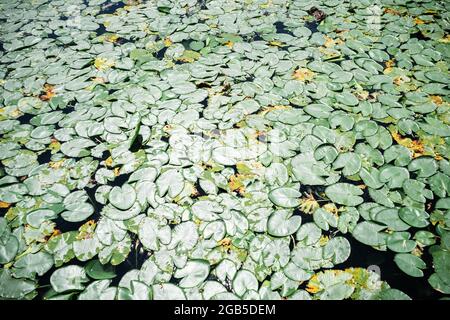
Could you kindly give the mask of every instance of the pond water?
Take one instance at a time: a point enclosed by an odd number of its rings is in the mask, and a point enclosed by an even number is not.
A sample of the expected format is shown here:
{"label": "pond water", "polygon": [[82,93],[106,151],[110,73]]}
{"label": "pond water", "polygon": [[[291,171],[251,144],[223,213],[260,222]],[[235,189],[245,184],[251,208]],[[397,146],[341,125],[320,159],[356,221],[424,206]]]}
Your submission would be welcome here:
{"label": "pond water", "polygon": [[0,135],[0,250],[0,299],[413,299],[436,300],[450,295],[450,117],[448,82],[449,37],[446,29],[447,5],[440,1],[316,1],[312,2],[259,0],[249,1],[194,1],[15,0],[0,1]]}

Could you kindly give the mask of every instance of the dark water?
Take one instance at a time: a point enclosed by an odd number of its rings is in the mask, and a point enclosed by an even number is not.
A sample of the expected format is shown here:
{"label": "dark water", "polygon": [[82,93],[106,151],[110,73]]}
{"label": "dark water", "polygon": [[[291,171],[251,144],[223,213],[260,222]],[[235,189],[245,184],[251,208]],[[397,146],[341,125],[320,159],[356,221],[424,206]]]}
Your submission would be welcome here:
{"label": "dark water", "polygon": [[119,1],[119,2],[112,3],[114,2],[108,2],[101,7],[101,10],[99,14],[112,14],[119,9],[125,7],[125,2]]}
{"label": "dark water", "polygon": [[60,110],[65,114],[68,114],[74,111],[75,109],[74,105],[69,105],[64,108]]}
{"label": "dark water", "polygon": [[414,38],[419,40],[423,40],[425,41],[430,40],[430,38],[424,35],[422,32],[418,31],[418,32],[410,34],[410,38]]}
{"label": "dark water", "polygon": [[58,35],[54,32],[47,34],[47,37],[51,39],[57,39],[58,37]]}
{"label": "dark water", "polygon": [[143,143],[143,139],[142,135],[138,135],[137,137],[131,146],[129,150],[132,152],[136,152],[144,148]]}
{"label": "dark water", "polygon": [[254,37],[253,38],[254,41],[262,41],[264,40],[259,33],[256,33]]}
{"label": "dark water", "polygon": [[95,31],[96,35],[99,36],[103,35],[103,34],[107,33],[106,28],[103,24],[100,24],[99,28]]}
{"label": "dark water", "polygon": [[427,263],[427,268],[424,272],[424,277],[420,278],[411,277],[407,275],[398,268],[394,261],[395,252],[389,251],[379,251],[373,248],[359,242],[350,235],[345,237],[350,242],[352,251],[348,260],[342,264],[335,266],[337,268],[361,267],[366,268],[377,265],[380,269],[381,279],[387,282],[392,287],[400,290],[409,295],[412,299],[427,300],[436,300],[445,296],[435,290],[428,284],[427,280],[432,273],[432,259],[426,248],[421,258]]}
{"label": "dark water", "polygon": [[319,25],[317,21],[313,21],[311,22],[307,22],[305,23],[305,27],[306,27],[313,33],[318,32],[318,25]]}
{"label": "dark water", "polygon": [[47,150],[38,155],[38,156],[37,160],[39,164],[45,164],[51,161],[51,156],[52,154],[50,150]]}
{"label": "dark water", "polygon": [[[354,267],[369,268],[378,267],[380,271],[381,280],[386,281],[391,287],[402,291],[413,299],[424,300],[436,300],[445,296],[434,289],[428,284],[427,280],[433,272],[432,265],[432,258],[426,247],[421,258],[427,263],[427,269],[423,270],[425,276],[421,278],[416,278],[408,276],[398,268],[394,261],[395,253],[389,250],[385,251],[380,251],[375,249],[360,242],[353,238],[351,234],[342,234],[338,231],[337,235],[345,237],[349,242],[351,246],[351,253],[349,258],[343,263],[337,265],[332,269],[337,269],[341,270]],[[297,208],[293,214],[302,216],[302,224],[313,222],[313,215],[301,213]],[[322,233],[329,236],[331,232],[323,232]]]}
{"label": "dark water", "polygon": [[276,32],[279,34],[287,34],[293,36],[293,33],[290,31],[286,29],[286,27],[283,22],[279,21],[274,24],[276,28]]}
{"label": "dark water", "polygon": [[35,116],[34,115],[25,113],[25,114],[21,116],[16,119],[17,120],[21,123],[19,124],[29,124],[31,119]]}
{"label": "dark water", "polygon": [[162,60],[164,57],[164,55],[168,48],[166,47],[163,48],[156,53],[156,57],[157,59]]}

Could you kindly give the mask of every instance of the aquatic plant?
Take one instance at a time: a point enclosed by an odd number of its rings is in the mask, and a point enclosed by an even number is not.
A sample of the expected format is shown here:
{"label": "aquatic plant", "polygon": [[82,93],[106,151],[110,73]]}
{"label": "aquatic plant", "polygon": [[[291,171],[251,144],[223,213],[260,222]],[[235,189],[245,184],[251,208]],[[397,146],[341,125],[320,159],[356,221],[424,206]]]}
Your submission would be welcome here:
{"label": "aquatic plant", "polygon": [[368,255],[381,250],[406,277],[424,278],[439,298],[450,293],[450,152],[448,46],[449,4],[442,1],[356,0],[299,1],[275,0],[217,1],[196,1],[14,0],[0,2],[0,150],[0,295],[1,299],[306,299],[410,299],[407,293],[389,285],[383,265],[380,274],[351,258],[363,253],[354,250],[357,241],[368,248]]}

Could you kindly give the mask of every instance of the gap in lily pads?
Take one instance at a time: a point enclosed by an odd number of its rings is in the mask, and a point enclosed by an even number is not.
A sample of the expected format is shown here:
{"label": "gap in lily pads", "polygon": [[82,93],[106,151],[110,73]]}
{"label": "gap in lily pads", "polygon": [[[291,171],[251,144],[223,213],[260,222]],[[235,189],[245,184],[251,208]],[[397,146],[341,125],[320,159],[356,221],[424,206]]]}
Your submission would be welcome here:
{"label": "gap in lily pads", "polygon": [[69,101],[65,107],[61,109],[61,110],[63,114],[68,114],[74,111],[75,110],[75,106],[77,102],[74,100],[70,101]]}
{"label": "gap in lily pads", "polygon": [[254,41],[264,41],[264,40],[259,33],[255,33],[255,34],[252,39]]}
{"label": "gap in lily pads", "polygon": [[17,120],[19,121],[21,125],[28,124],[30,123],[30,120],[36,115],[26,113],[25,114],[21,116],[16,119]]}
{"label": "gap in lily pads", "polygon": [[160,140],[166,143],[169,143],[169,139],[170,137],[165,135],[161,137]]}
{"label": "gap in lily pads", "polygon": [[155,56],[157,59],[162,60],[164,57],[165,52],[167,51],[168,47],[165,47],[163,48],[156,53]]}
{"label": "gap in lily pads", "polygon": [[110,152],[107,150],[105,150],[104,152],[103,150],[100,160],[105,161],[103,160],[107,160],[110,155]]}
{"label": "gap in lily pads", "polygon": [[107,33],[105,25],[101,24],[100,24],[98,29],[96,30],[95,31],[96,35],[99,36],[103,35],[103,34]]}
{"label": "gap in lily pads", "polygon": [[53,31],[53,32],[47,34],[47,38],[56,40],[59,36]]}
{"label": "gap in lily pads", "polygon": [[314,222],[313,216],[312,212],[311,214],[306,213],[302,211],[298,208],[295,208],[293,212],[293,215],[296,215],[301,216],[302,220],[302,224],[305,224],[310,222]]}
{"label": "gap in lily pads", "polygon": [[111,286],[117,286],[124,275],[128,272],[133,269],[140,269],[144,263],[149,257],[151,253],[145,250],[141,243],[136,239],[132,240],[131,248],[130,252],[125,260],[121,263],[115,267],[116,277],[112,279]]}
{"label": "gap in lily pads", "polygon": [[416,39],[424,41],[427,41],[431,39],[425,35],[420,31],[417,31],[417,32],[410,34],[410,38]]}
{"label": "gap in lily pads", "polygon": [[125,174],[121,174],[118,176],[112,181],[108,181],[107,185],[112,186],[117,186],[121,187],[122,186],[126,183],[128,182],[128,180],[132,173],[129,173]]}
{"label": "gap in lily pads", "polygon": [[[211,88],[211,84],[210,84],[207,82],[201,82],[197,84],[196,83],[196,87],[200,89],[201,88]],[[206,97],[205,100],[207,99]]]}
{"label": "gap in lily pads", "polygon": [[102,6],[99,14],[114,14],[117,10],[123,8],[126,4],[122,1],[118,1],[120,2],[107,2],[107,4]]}
{"label": "gap in lily pads", "polygon": [[432,257],[426,249],[421,257],[429,267],[423,270],[424,276],[420,278],[411,277],[407,275],[399,269],[394,261],[395,252],[391,251],[380,251],[361,243],[350,236],[345,236],[352,248],[350,256],[345,262],[335,266],[338,269],[357,267],[367,268],[372,267],[380,267],[381,279],[385,281],[393,288],[399,289],[409,295],[412,299],[435,300],[442,298],[444,295],[435,290],[428,284],[427,280],[434,271],[430,267],[432,264]]}
{"label": "gap in lily pads", "polygon": [[197,3],[198,7],[199,5],[200,10],[206,10],[207,8],[206,4],[206,0],[198,0]]}
{"label": "gap in lily pads", "polygon": [[139,150],[143,149],[143,139],[142,135],[139,134],[134,141],[129,150],[134,153],[135,152],[139,151]]}
{"label": "gap in lily pads", "polygon": [[[68,232],[71,231],[77,231],[82,225],[86,223],[86,221],[85,220],[78,222],[71,222],[64,220],[60,214],[56,219],[52,220],[56,225],[58,230],[62,233]],[[92,220],[91,215],[88,220]]]}
{"label": "gap in lily pads", "polygon": [[37,160],[40,165],[48,163],[52,160],[51,159],[52,154],[51,150],[45,150],[45,151],[38,155],[38,156]]}
{"label": "gap in lily pads", "polygon": [[215,274],[210,273],[206,279],[206,281],[215,281],[219,282],[220,281],[217,276],[213,275]]}
{"label": "gap in lily pads", "polygon": [[97,190],[100,185],[95,185],[95,186],[91,188],[85,187],[84,190],[87,194],[89,198],[89,202],[91,203],[94,208],[94,213],[89,218],[90,220],[95,219],[93,220],[98,221],[101,217],[100,213],[104,206],[103,204],[99,203],[96,199],[95,195]]}
{"label": "gap in lily pads", "polygon": [[318,25],[319,25],[317,21],[313,21],[311,22],[307,22],[305,23],[305,27],[306,27],[313,33],[319,32],[318,31]]}
{"label": "gap in lily pads", "polygon": [[182,279],[183,278],[176,278],[173,276],[172,276],[169,282],[170,283],[175,285],[178,286],[180,282]]}
{"label": "gap in lily pads", "polygon": [[274,24],[276,28],[276,32],[279,34],[287,34],[293,36],[293,33],[291,31],[287,30],[285,25],[282,21],[278,21],[274,23]]}
{"label": "gap in lily pads", "polygon": [[195,184],[194,185],[194,186],[197,191],[195,195],[191,196],[191,198],[197,198],[209,195],[204,191],[200,185],[198,179]]}

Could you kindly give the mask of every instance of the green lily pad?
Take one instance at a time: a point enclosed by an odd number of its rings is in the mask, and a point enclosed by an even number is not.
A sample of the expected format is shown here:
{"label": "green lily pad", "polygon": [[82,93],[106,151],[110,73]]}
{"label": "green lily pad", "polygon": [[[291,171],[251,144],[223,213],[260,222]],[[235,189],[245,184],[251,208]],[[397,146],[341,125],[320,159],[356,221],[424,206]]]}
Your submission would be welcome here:
{"label": "green lily pad", "polygon": [[426,269],[426,265],[424,261],[420,258],[411,254],[401,253],[400,253],[395,256],[394,260],[398,267],[404,272],[412,277],[423,277],[423,273],[422,269]]}
{"label": "green lily pad", "polygon": [[355,206],[363,202],[363,198],[359,196],[363,194],[363,191],[357,187],[353,185],[346,183],[337,183],[331,186],[330,186],[325,189],[325,194],[329,197],[331,201],[341,204],[349,206]]}
{"label": "green lily pad", "polygon": [[290,208],[298,206],[299,202],[298,201],[301,196],[300,192],[292,188],[287,188],[284,187],[272,190],[269,194],[269,198],[275,205],[286,208]]}
{"label": "green lily pad", "polygon": [[273,213],[269,218],[267,223],[267,227],[268,233],[274,236],[281,237],[285,236],[290,235],[296,232],[300,226],[301,222],[301,216],[293,216],[292,213],[287,210],[278,210]]}
{"label": "green lily pad", "polygon": [[109,196],[109,200],[112,205],[121,210],[127,210],[131,208],[132,207],[136,200],[136,193],[133,187],[127,184],[123,185],[125,186],[119,187],[115,187],[110,191]]}
{"label": "green lily pad", "polygon": [[58,269],[54,271],[50,278],[50,282],[54,290],[59,293],[71,290],[80,290],[84,289],[84,283],[88,281],[88,279],[85,271],[82,267],[74,265],[70,265]]}

